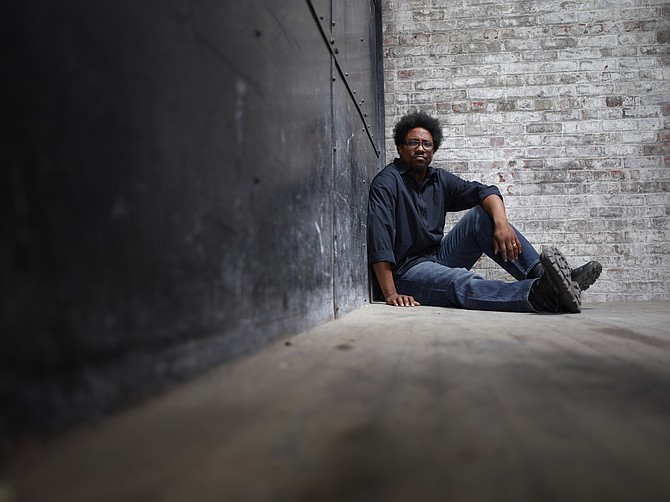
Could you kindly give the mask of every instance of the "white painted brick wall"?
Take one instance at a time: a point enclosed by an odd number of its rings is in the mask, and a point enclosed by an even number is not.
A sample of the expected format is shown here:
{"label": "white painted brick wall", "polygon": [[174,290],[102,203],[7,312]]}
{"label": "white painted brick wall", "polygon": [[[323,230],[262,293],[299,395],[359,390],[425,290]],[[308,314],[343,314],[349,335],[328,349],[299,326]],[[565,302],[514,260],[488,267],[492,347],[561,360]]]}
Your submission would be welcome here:
{"label": "white painted brick wall", "polygon": [[[666,0],[579,0],[495,1],[487,0],[383,0],[387,147],[391,158],[396,150],[392,140],[392,127],[406,111],[422,109],[438,117],[444,125],[446,141],[433,163],[468,179],[498,185],[504,195],[510,219],[537,246],[556,244],[574,265],[597,258],[605,269],[600,281],[585,294],[585,301],[670,300],[670,26],[670,2]],[[489,278],[509,279],[486,258],[477,265],[478,271]],[[460,216],[448,216],[447,229]]]}

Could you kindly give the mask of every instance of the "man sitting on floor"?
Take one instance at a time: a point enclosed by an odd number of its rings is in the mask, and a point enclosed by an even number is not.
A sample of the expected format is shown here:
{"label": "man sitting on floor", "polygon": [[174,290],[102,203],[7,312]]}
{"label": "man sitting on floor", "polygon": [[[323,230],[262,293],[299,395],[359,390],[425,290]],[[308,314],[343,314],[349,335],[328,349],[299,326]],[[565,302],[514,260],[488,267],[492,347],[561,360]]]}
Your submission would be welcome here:
{"label": "man sitting on floor", "polygon": [[[540,255],[520,232],[508,223],[502,197],[497,187],[464,180],[444,170],[430,167],[434,152],[440,147],[443,135],[439,121],[422,112],[404,115],[394,128],[394,139],[399,156],[375,176],[370,189],[368,213],[368,258],[386,303],[395,306],[451,306],[471,309],[526,312],[567,312],[576,313],[581,311],[581,293],[596,281],[603,269],[598,262],[592,261],[576,269],[571,269],[563,255],[554,247],[546,247]],[[486,254],[518,280],[511,282],[484,279],[470,270],[482,254]],[[446,212],[471,210],[444,236]]]}

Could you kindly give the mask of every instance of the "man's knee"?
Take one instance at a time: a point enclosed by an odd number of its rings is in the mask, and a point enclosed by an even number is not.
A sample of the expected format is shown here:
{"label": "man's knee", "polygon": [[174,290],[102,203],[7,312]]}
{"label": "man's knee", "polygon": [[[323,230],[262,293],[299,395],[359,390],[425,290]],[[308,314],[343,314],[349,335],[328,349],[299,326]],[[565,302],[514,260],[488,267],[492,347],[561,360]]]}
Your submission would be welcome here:
{"label": "man's knee", "polygon": [[474,228],[478,229],[492,227],[492,220],[488,213],[480,206],[475,206],[466,213],[462,220],[463,222],[468,224],[470,228]]}
{"label": "man's knee", "polygon": [[490,219],[490,217],[482,207],[483,206],[477,205],[468,211],[468,215],[470,215],[474,218],[483,218]]}

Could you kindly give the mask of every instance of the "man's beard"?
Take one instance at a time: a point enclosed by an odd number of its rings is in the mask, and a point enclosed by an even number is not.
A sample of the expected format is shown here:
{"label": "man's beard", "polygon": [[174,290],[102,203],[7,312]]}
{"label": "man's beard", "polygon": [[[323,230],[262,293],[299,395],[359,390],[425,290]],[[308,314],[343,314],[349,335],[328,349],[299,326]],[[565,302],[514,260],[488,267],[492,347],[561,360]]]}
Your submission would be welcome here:
{"label": "man's beard", "polygon": [[414,165],[416,166],[409,166],[409,171],[413,174],[422,174],[426,172],[428,166],[418,166]]}
{"label": "man's beard", "polygon": [[409,171],[413,173],[414,174],[422,174],[426,172],[428,166],[427,162],[426,164],[417,164],[413,162],[407,167],[409,167]]}

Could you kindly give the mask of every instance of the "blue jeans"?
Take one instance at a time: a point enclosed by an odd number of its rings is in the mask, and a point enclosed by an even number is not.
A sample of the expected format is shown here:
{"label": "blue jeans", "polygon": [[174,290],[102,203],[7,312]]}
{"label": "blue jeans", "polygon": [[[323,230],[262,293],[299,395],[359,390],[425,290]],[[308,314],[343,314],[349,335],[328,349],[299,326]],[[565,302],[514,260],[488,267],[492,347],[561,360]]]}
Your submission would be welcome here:
{"label": "blue jeans", "polygon": [[[418,263],[395,280],[398,293],[412,296],[422,305],[459,307],[469,309],[526,312],[535,312],[528,300],[531,285],[537,279],[529,277],[529,273],[539,261],[539,254],[518,230],[514,229],[522,246],[522,251],[517,260],[504,262],[500,254],[493,254],[493,223],[490,216],[478,205],[469,211],[451,230],[442,240],[439,251],[428,261]],[[510,282],[495,280],[487,280],[470,271],[482,254],[486,254],[514,277],[518,281]]]}

